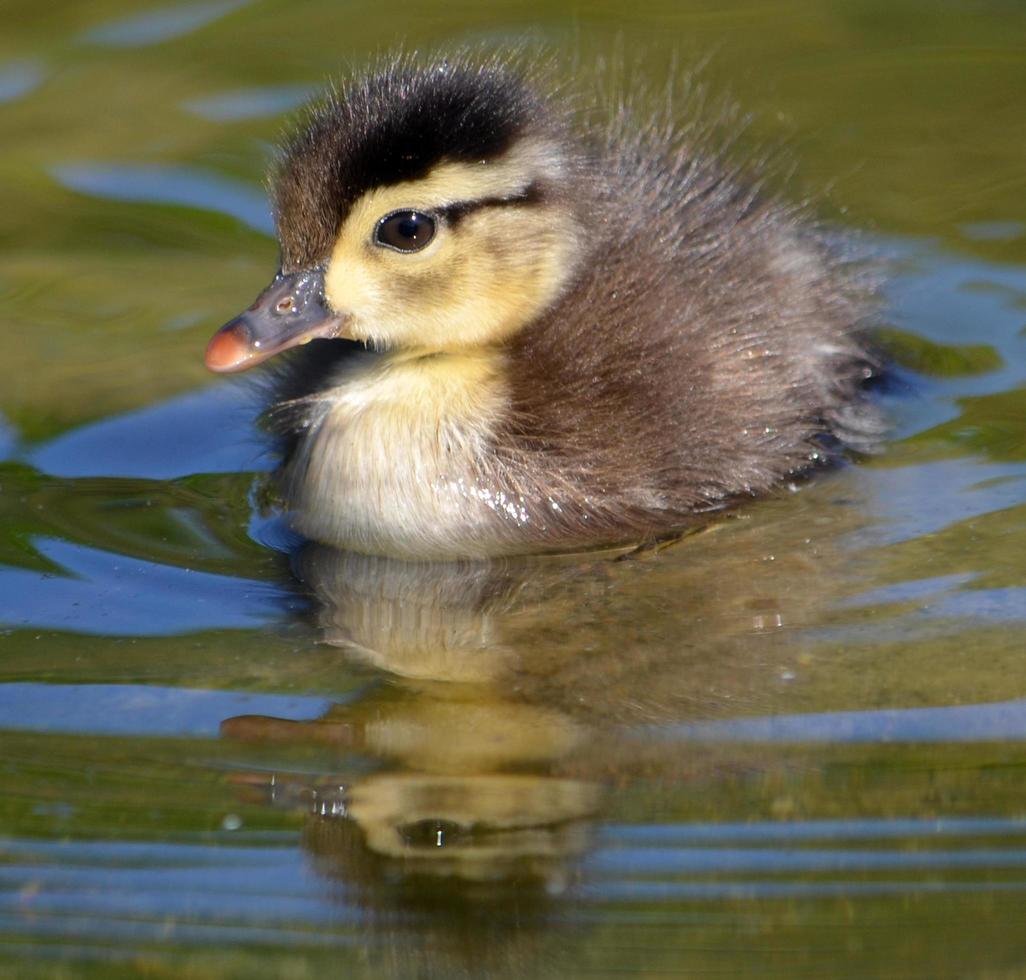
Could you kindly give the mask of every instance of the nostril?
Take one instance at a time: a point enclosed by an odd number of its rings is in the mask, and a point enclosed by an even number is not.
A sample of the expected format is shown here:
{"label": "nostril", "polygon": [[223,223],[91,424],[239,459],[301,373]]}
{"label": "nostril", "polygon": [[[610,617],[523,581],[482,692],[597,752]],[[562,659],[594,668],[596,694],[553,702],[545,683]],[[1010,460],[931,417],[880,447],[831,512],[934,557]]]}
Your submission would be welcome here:
{"label": "nostril", "polygon": [[293,298],[290,296],[279,300],[276,306],[277,312],[282,313],[290,311],[293,307]]}

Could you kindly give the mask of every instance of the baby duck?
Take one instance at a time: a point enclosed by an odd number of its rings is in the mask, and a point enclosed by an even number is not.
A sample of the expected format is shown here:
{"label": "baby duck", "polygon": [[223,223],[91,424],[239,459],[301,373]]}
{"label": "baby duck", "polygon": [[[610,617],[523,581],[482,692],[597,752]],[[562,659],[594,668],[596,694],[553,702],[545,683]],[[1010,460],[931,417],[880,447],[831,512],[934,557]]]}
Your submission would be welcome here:
{"label": "baby duck", "polygon": [[215,372],[241,371],[300,344],[278,374],[270,419],[286,441],[279,485],[298,532],[316,541],[359,552],[422,560],[566,550],[655,539],[693,522],[696,516],[770,490],[864,436],[871,424],[860,387],[870,371],[859,328],[863,311],[853,275],[822,234],[788,207],[745,184],[736,171],[667,126],[636,125],[624,110],[607,126],[583,124],[562,98],[544,94],[521,69],[497,59],[464,55],[426,63],[402,56],[344,86],[309,112],[304,128],[283,148],[271,181],[281,269],[251,307],[213,336],[205,362]]}

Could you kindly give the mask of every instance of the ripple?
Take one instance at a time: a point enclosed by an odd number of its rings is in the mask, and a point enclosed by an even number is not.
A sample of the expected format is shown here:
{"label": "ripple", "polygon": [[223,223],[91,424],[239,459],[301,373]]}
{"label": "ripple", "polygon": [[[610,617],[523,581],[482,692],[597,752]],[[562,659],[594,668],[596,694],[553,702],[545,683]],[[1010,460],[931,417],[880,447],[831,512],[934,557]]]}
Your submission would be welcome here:
{"label": "ripple", "polygon": [[213,946],[248,943],[327,946],[350,941],[354,924],[363,924],[366,915],[337,888],[330,902],[308,871],[302,852],[293,845],[240,846],[121,842],[50,841],[12,839],[4,840],[4,862],[0,867],[0,929],[64,945],[70,941],[97,948],[109,958],[109,942],[132,943],[166,942],[171,921],[175,944]]}
{"label": "ripple", "polygon": [[193,114],[207,120],[217,122],[229,122],[276,116],[296,108],[308,100],[315,90],[315,86],[295,84],[238,89],[215,95],[193,99],[182,103],[182,107]]}
{"label": "ripple", "polygon": [[845,873],[931,871],[962,869],[1026,868],[1026,851],[1018,847],[997,847],[953,849],[881,849],[783,848],[657,847],[599,850],[586,861],[592,873],[612,876],[729,875],[751,874],[770,875],[815,873],[820,875]]}
{"label": "ripple", "polygon": [[242,714],[258,714],[302,720],[319,718],[333,703],[322,698],[128,684],[57,684],[24,682],[0,684],[0,714],[5,729],[112,735],[136,735],[172,737],[217,737],[222,720]]}
{"label": "ripple", "polygon": [[929,607],[921,611],[922,617],[947,621],[957,618],[974,619],[982,623],[1013,623],[1026,621],[1026,589],[1019,587],[994,587],[996,588],[961,590],[945,595],[931,603]]}
{"label": "ripple", "polygon": [[274,227],[267,201],[263,193],[246,183],[191,167],[156,164],[104,164],[78,163],[57,166],[51,169],[51,175],[65,188],[85,195],[119,201],[182,206],[229,215],[256,231],[273,236]]}
{"label": "ripple", "polygon": [[1026,383],[1026,344],[1020,333],[1022,326],[1022,303],[1026,295],[1026,270],[1022,266],[973,260],[918,244],[904,247],[889,241],[890,252],[908,266],[905,271],[890,278],[885,290],[894,325],[944,347],[960,349],[968,342],[981,340],[977,324],[986,324],[985,343],[1001,362],[992,369],[973,375],[944,378],[917,376],[914,399],[903,402],[895,415],[892,437],[900,440],[960,417],[960,400],[1007,391]]}
{"label": "ripple", "polygon": [[949,591],[969,584],[978,576],[974,573],[960,573],[888,584],[850,597],[838,603],[839,607],[863,608],[912,602],[924,603],[935,600],[941,595]]}
{"label": "ripple", "polygon": [[724,843],[820,841],[827,840],[875,840],[910,837],[923,837],[927,838],[1026,835],[1026,818],[973,817],[929,819],[923,818],[856,818],[847,819],[659,824],[613,824],[601,830],[601,839],[621,846],[660,843],[664,845],[681,842],[698,843],[720,842]]}
{"label": "ripple", "polygon": [[926,880],[867,882],[846,880],[826,882],[773,881],[681,882],[677,881],[612,881],[589,884],[582,889],[582,898],[603,902],[631,902],[668,903],[681,900],[748,901],[842,898],[846,900],[887,896],[917,896],[933,893],[949,895],[978,893],[985,894],[1026,891],[1026,882],[995,882],[991,881],[961,882]]}
{"label": "ripple", "polygon": [[46,71],[40,63],[33,61],[16,61],[0,65],[0,104],[15,101],[32,92],[41,85],[46,76]]}
{"label": "ripple", "polygon": [[77,633],[116,636],[167,636],[213,629],[251,629],[280,619],[292,596],[266,583],[157,564],[40,535],[31,539],[31,544],[41,556],[65,571],[66,575],[0,566],[0,622],[16,628],[44,628]]}
{"label": "ripple", "polygon": [[[203,473],[250,472],[270,468],[266,448],[251,426],[256,410],[251,390],[243,385],[221,384],[183,395],[72,430],[26,452],[23,457],[36,468],[52,476],[71,477],[103,476],[171,479]],[[3,431],[0,427],[0,450],[3,446]]]}
{"label": "ripple", "polygon": [[1011,741],[1026,741],[1026,699],[992,703],[926,708],[814,713],[750,718],[672,725],[655,729],[645,729],[645,733],[686,741],[710,742],[839,743],[891,743]]}
{"label": "ripple", "polygon": [[980,241],[994,241],[1003,242],[1012,241],[1023,236],[1026,231],[1026,225],[1019,221],[1007,220],[995,220],[970,223],[961,225],[959,229],[969,240]]}
{"label": "ripple", "polygon": [[0,461],[8,459],[14,454],[17,443],[17,433],[4,417],[0,413]]}
{"label": "ripple", "polygon": [[88,30],[79,39],[85,42],[115,47],[143,47],[157,44],[187,35],[248,4],[251,0],[218,0],[212,2],[162,8],[110,21]]}
{"label": "ripple", "polygon": [[1024,495],[1022,482],[1026,477],[1026,467],[1021,464],[987,463],[963,458],[892,468],[880,467],[861,471],[858,478],[872,498],[874,513],[879,516],[875,525],[858,532],[862,547],[892,545],[927,537],[954,525],[1021,504]]}

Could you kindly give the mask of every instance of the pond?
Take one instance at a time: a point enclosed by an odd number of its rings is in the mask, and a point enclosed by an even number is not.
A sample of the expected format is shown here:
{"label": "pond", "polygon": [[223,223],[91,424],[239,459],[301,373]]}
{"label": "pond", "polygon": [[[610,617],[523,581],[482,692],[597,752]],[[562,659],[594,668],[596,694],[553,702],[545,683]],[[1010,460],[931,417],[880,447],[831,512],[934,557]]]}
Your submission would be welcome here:
{"label": "pond", "polygon": [[[901,0],[643,0],[638,4],[548,2],[341,4],[327,0],[201,0],[184,4],[7,0],[0,51],[3,338],[0,392],[0,966],[6,977],[706,977],[1022,977],[1026,968],[1026,221],[1026,9],[997,1],[972,7]],[[391,47],[527,38],[554,51],[559,72],[612,53],[656,89],[685,64],[753,115],[742,145],[787,144],[786,194],[811,198],[823,219],[854,230],[888,265],[881,315],[897,366],[879,398],[891,422],[883,451],[767,500],[659,551],[423,566],[335,553],[296,541],[260,489],[274,458],[256,425],[256,389],[206,375],[201,357],[208,336],[264,286],[277,260],[261,175],[289,113],[332,75]]]}

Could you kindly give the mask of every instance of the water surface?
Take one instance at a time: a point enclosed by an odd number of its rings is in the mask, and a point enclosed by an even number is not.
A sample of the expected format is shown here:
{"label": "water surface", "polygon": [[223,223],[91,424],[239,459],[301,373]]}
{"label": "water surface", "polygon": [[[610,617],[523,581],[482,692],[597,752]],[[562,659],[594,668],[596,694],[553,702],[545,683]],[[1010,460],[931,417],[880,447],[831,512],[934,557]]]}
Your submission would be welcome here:
{"label": "water surface", "polygon": [[[1026,663],[1026,115],[1026,15],[1015,6],[784,0],[633,5],[536,3],[343,5],[324,0],[133,4],[118,0],[40,5],[14,0],[0,44],[3,355],[0,367],[0,726],[5,784],[0,800],[0,963],[9,977],[382,977],[1020,977],[1026,970]],[[421,567],[299,546],[265,502],[260,477],[274,462],[254,425],[254,393],[205,376],[200,353],[211,330],[246,304],[272,273],[276,254],[260,177],[286,113],[333,72],[403,38],[411,45],[527,35],[557,51],[563,70],[619,49],[640,78],[661,86],[674,65],[713,55],[704,77],[753,113],[749,144],[787,140],[799,174],[784,184],[889,259],[882,317],[899,366],[882,398],[893,424],[884,452],[760,504],[660,552]]]}

